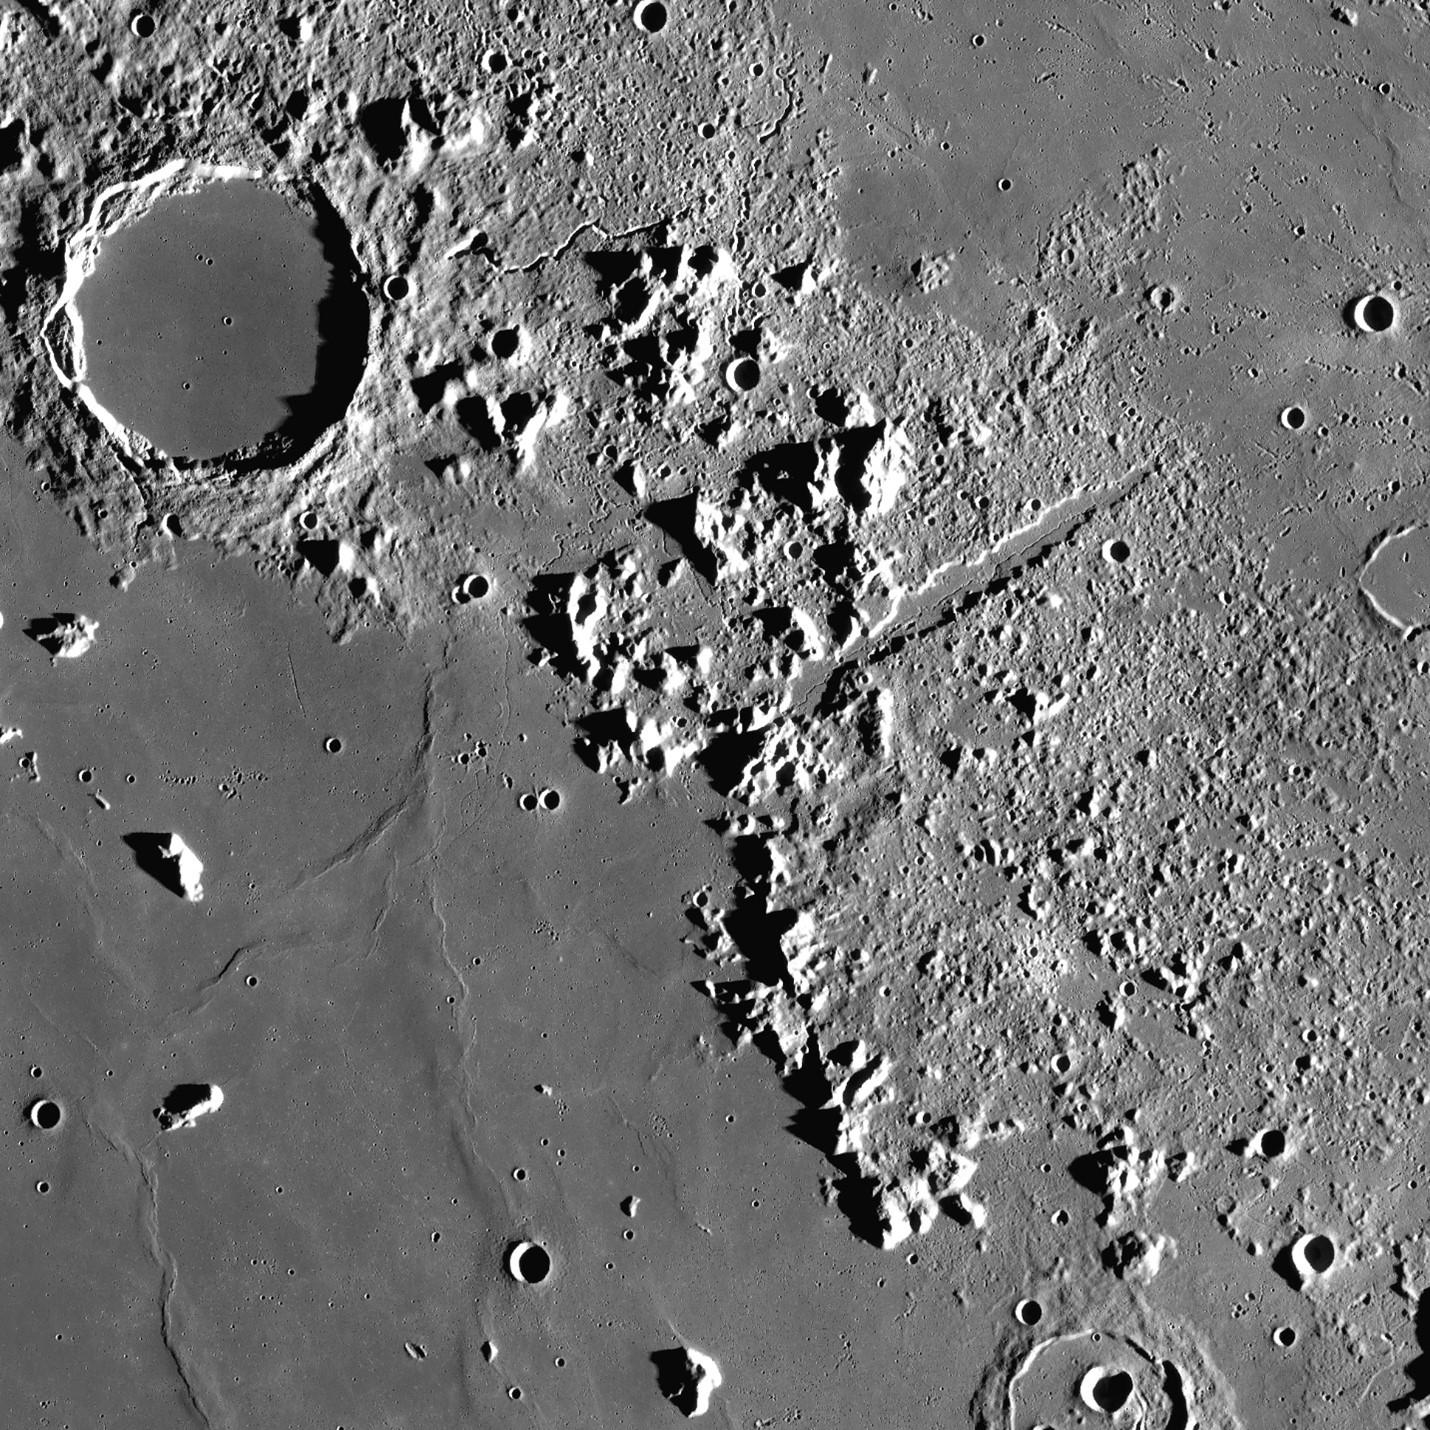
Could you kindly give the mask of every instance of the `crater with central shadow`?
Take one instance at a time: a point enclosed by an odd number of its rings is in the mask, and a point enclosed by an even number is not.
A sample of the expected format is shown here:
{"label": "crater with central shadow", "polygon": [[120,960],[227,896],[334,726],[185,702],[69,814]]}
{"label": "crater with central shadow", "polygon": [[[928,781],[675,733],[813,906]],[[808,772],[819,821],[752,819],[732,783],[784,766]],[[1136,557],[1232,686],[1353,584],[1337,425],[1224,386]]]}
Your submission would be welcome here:
{"label": "crater with central shadow", "polygon": [[86,400],[181,468],[218,461],[239,469],[282,464],[294,460],[343,415],[363,373],[368,339],[368,308],[343,223],[321,195],[286,195],[247,179],[229,179],[158,199],[141,216],[103,237],[91,272],[74,297]]}

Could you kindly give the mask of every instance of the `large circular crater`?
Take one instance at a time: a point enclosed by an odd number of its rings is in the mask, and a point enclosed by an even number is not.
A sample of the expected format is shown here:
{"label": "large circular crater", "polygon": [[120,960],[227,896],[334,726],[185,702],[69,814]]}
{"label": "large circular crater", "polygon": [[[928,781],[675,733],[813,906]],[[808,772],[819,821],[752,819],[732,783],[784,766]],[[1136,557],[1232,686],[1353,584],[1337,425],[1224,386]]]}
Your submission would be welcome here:
{"label": "large circular crater", "polygon": [[164,193],[102,234],[91,234],[84,275],[70,298],[79,392],[112,433],[141,450],[186,466],[222,460],[240,466],[267,466],[292,461],[344,412],[362,374],[367,348],[368,310],[342,224],[326,203],[286,195],[247,177],[214,179],[186,191]]}

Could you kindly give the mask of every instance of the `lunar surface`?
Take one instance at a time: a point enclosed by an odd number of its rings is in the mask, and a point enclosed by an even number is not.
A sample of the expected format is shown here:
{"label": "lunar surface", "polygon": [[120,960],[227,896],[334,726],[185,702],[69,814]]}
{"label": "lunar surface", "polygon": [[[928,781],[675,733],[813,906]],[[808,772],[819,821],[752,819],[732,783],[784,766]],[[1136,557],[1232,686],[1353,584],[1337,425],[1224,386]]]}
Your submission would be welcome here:
{"label": "lunar surface", "polygon": [[1430,1420],[1429,1020],[1430,447],[1418,433],[1430,394],[1430,9],[1417,1],[552,0],[546,4],[117,5],[11,0],[0,11],[0,345],[4,820],[0,1008],[11,1113],[5,1137],[3,1425],[168,1430],[719,1426],[1002,1430],[1415,1430]]}

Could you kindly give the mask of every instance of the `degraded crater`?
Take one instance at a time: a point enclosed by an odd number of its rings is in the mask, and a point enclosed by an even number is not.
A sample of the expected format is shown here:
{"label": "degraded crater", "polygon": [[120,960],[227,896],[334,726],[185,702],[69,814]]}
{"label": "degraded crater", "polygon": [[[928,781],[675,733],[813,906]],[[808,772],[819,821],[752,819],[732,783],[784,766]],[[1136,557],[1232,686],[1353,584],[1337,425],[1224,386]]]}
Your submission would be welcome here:
{"label": "degraded crater", "polygon": [[187,468],[218,462],[235,471],[282,465],[297,459],[344,413],[362,375],[367,352],[368,308],[345,229],[321,194],[271,186],[247,170],[191,170],[177,165],[147,180],[108,191],[97,201],[88,223],[68,245],[66,283],[61,306],[70,323],[68,336],[49,331],[57,373],[132,459]]}
{"label": "degraded crater", "polygon": [[1430,623],[1430,528],[1412,523],[1384,535],[1373,544],[1366,557],[1359,584],[1362,596],[1376,615],[1407,638]]}
{"label": "degraded crater", "polygon": [[1228,1389],[1194,1338],[1169,1325],[1155,1331],[1130,1334],[1109,1327],[1081,1329],[1047,1336],[1029,1347],[1011,1349],[991,1371],[973,1405],[973,1423],[985,1430],[998,1426],[1011,1430],[1035,1430],[1039,1427],[1106,1424],[1150,1430],[1187,1430],[1194,1425],[1230,1430],[1239,1424]]}

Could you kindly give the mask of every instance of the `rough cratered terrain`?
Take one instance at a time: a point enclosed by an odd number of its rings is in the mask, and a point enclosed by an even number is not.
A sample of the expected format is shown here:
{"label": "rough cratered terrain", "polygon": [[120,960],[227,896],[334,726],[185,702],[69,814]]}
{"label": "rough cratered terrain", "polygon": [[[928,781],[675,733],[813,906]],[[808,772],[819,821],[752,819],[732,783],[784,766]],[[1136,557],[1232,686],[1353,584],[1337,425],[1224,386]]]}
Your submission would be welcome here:
{"label": "rough cratered terrain", "polygon": [[[1417,1425],[1430,1409],[1424,1204],[1425,509],[1426,17],[1412,4],[1059,7],[676,4],[128,12],[29,0],[0,16],[3,362],[16,600],[41,611],[12,643],[4,738],[23,739],[7,814],[19,853],[5,903],[15,1110],[9,1217],[76,1247],[127,1341],[101,1346],[65,1279],[21,1385],[52,1420],[248,1425],[282,1402],[307,1424],[670,1424],[677,1411],[747,1424]],[[42,1249],[16,1251],[11,1286],[46,1286]],[[37,524],[62,512],[85,546]]]}

